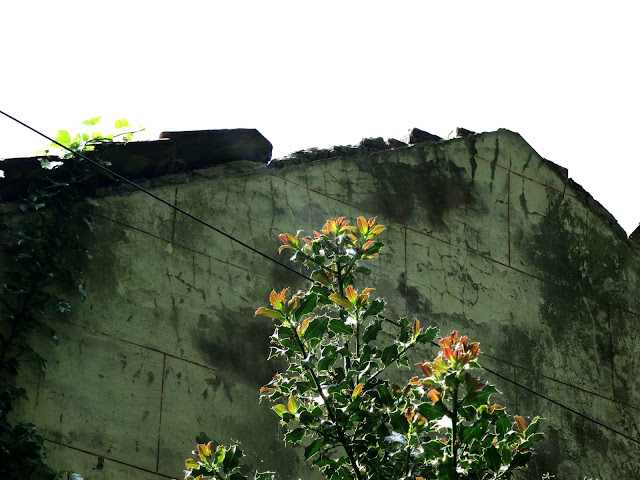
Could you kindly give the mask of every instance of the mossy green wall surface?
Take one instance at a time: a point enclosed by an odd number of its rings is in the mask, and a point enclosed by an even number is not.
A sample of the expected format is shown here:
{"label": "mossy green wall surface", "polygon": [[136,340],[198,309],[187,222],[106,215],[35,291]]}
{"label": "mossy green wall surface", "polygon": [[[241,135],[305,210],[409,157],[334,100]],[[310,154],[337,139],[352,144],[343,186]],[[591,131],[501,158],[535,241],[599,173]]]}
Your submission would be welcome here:
{"label": "mossy green wall surface", "polygon": [[[347,158],[332,158],[300,165],[277,163],[276,168],[244,161],[157,179],[149,186],[159,196],[262,251],[276,257],[279,233],[318,229],[329,216],[376,216],[386,227],[382,256],[373,262],[375,291],[389,302],[386,317],[411,316],[439,326],[443,334],[457,329],[482,344],[484,365],[635,438],[640,438],[640,386],[635,375],[640,367],[640,248],[627,240],[608,213],[566,177],[566,172],[541,158],[518,134],[502,131]],[[42,340],[38,346],[50,365],[44,378],[27,368],[20,379],[28,388],[30,401],[22,403],[17,414],[39,425],[55,467],[76,470],[88,480],[181,478],[184,460],[198,442],[239,440],[256,468],[278,470],[281,479],[316,479],[297,453],[284,448],[278,418],[267,405],[258,403],[259,390],[282,365],[266,362],[272,325],[252,312],[266,303],[271,288],[304,288],[306,283],[290,272],[139,192],[105,193],[97,210],[94,258],[86,267],[86,302],[76,302],[72,316],[54,321],[61,342],[57,348]],[[486,379],[497,384],[505,394],[495,399],[512,413],[543,416],[548,440],[525,478],[538,478],[547,471],[561,478],[634,479],[640,470],[639,446],[520,388],[487,374]],[[417,361],[432,358],[437,352],[427,347]]]}

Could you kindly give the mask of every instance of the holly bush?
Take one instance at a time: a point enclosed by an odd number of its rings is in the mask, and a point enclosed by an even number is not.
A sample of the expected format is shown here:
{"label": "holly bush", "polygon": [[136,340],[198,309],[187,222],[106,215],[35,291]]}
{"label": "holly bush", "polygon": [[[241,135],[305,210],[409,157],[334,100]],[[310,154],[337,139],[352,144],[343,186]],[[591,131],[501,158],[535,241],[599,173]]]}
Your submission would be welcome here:
{"label": "holly bush", "polygon": [[[306,292],[271,291],[269,307],[260,307],[255,313],[275,320],[270,357],[285,357],[288,363],[287,371],[277,375],[261,391],[262,398],[273,402],[273,409],[286,429],[285,444],[303,445],[305,458],[330,480],[451,479],[509,479],[516,470],[525,466],[533,454],[534,444],[545,436],[538,431],[539,417],[528,423],[521,416],[509,417],[503,407],[490,401],[490,397],[499,391],[473,374],[481,368],[477,360],[481,352],[478,344],[455,332],[438,339],[439,353],[435,361],[418,363],[419,373],[402,386],[389,380],[398,375],[397,369],[410,369],[408,352],[437,339],[437,328],[423,327],[418,319],[400,318],[394,341],[385,344],[378,337],[383,327],[385,300],[372,297],[373,288],[364,283],[372,273],[362,262],[378,256],[383,245],[377,237],[386,229],[373,219],[358,218],[355,226],[341,217],[328,221],[320,231],[306,237],[284,233],[279,251],[292,251],[291,260],[301,263],[311,271],[312,284]],[[237,447],[219,447],[212,455],[210,445],[197,445],[199,460],[187,459],[186,479],[247,478],[238,470],[225,467],[224,458],[231,453],[235,463]],[[267,478],[266,474],[257,473],[255,478]]]}

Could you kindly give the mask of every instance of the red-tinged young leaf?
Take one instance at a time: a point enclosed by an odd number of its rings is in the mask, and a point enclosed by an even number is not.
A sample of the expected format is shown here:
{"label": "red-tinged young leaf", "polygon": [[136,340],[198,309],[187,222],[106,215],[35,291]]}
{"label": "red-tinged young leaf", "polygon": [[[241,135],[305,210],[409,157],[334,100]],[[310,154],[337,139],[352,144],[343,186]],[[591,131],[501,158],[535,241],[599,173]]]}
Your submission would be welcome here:
{"label": "red-tinged young leaf", "polygon": [[354,303],[357,298],[357,292],[353,287],[352,285],[349,285],[346,290],[345,295],[346,293],[346,297],[349,302]]}
{"label": "red-tinged young leaf", "polygon": [[419,364],[416,364],[420,366],[422,371],[425,376],[426,377],[430,377],[433,375],[433,371],[429,363],[417,363]]}
{"label": "red-tinged young leaf", "polygon": [[338,294],[334,293],[329,296],[329,299],[333,301],[333,302],[346,309],[352,309],[353,307],[351,303],[345,298]]}
{"label": "red-tinged young leaf", "polygon": [[288,288],[284,288],[279,294],[280,300],[283,304],[285,302],[286,294],[288,290]]}
{"label": "red-tinged young leaf", "polygon": [[361,383],[357,385],[356,386],[353,391],[352,395],[352,399],[355,399],[362,391],[364,384]]}
{"label": "red-tinged young leaf", "polygon": [[420,323],[419,319],[415,318],[412,331],[415,338],[420,332]]}
{"label": "red-tinged young leaf", "polygon": [[452,350],[448,347],[443,347],[442,350],[442,354],[445,359],[451,362],[455,361],[454,360],[454,355]]}
{"label": "red-tinged young leaf", "polygon": [[304,335],[307,329],[310,322],[311,322],[311,318],[305,318],[302,323],[299,327],[298,330],[301,335]]}
{"label": "red-tinged young leaf", "polygon": [[291,414],[295,414],[296,413],[298,409],[298,405],[293,395],[289,397],[288,404],[288,410]]}
{"label": "red-tinged young leaf", "polygon": [[270,295],[270,302],[272,306],[275,310],[282,310],[283,303],[280,297],[275,290],[272,290],[271,294]]}
{"label": "red-tinged young leaf", "polygon": [[364,234],[368,231],[369,227],[367,222],[365,218],[361,216],[357,218],[358,227],[359,231],[363,234]]}
{"label": "red-tinged young leaf", "polygon": [[428,392],[428,395],[433,402],[436,403],[441,399],[441,395],[439,391],[434,389],[433,389]]}
{"label": "red-tinged young leaf", "polygon": [[368,240],[362,247],[363,252],[372,246],[374,242],[372,240]]}
{"label": "red-tinged young leaf", "polygon": [[195,460],[190,458],[186,460],[185,465],[187,469],[196,469],[200,467],[200,464]]}
{"label": "red-tinged young leaf", "polygon": [[364,295],[368,295],[370,292],[375,290],[375,288],[369,287],[367,288],[365,288],[362,293]]}
{"label": "red-tinged young leaf", "polygon": [[261,315],[276,319],[281,319],[283,315],[279,312],[274,310],[268,309],[264,307],[261,307],[256,311],[254,316]]}
{"label": "red-tinged young leaf", "polygon": [[262,387],[261,387],[260,391],[261,395],[262,393],[266,393],[270,394],[275,392],[276,391],[275,388],[272,388],[264,386]]}
{"label": "red-tinged young leaf", "polygon": [[197,452],[200,457],[202,461],[206,462],[210,459],[211,451],[210,447],[211,443],[210,441],[208,445],[200,444],[197,445]]}
{"label": "red-tinged young leaf", "polygon": [[287,249],[292,250],[294,250],[294,248],[288,245],[283,245],[279,247],[278,251],[279,255],[283,251]]}
{"label": "red-tinged young leaf", "polygon": [[385,230],[386,230],[386,227],[382,225],[377,225],[371,229],[369,233],[369,237],[370,239],[374,238]]}
{"label": "red-tinged young leaf", "polygon": [[527,423],[526,423],[525,419],[518,415],[514,415],[517,427],[520,433],[524,433],[527,427]]}

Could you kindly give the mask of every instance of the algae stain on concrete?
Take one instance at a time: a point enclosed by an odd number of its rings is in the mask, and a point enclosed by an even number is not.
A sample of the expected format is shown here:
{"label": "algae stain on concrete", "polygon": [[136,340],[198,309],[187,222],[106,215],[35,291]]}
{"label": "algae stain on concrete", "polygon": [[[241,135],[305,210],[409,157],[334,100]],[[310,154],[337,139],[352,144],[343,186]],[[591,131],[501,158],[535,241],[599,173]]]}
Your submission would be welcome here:
{"label": "algae stain on concrete", "polygon": [[[625,305],[627,300],[625,291],[614,286],[612,278],[618,278],[628,259],[628,253],[622,244],[612,241],[605,228],[598,223],[590,226],[585,218],[582,204],[575,204],[576,200],[559,195],[550,198],[546,213],[531,235],[522,235],[522,248],[526,253],[529,262],[544,280],[539,284],[542,301],[539,311],[539,319],[549,330],[557,345],[566,345],[568,356],[584,354],[585,348],[599,356],[593,361],[605,365],[610,361],[608,338],[611,333],[605,319],[608,305]],[[526,335],[526,331],[513,333]],[[580,352],[571,352],[577,348]]]}
{"label": "algae stain on concrete", "polygon": [[410,164],[393,162],[385,163],[361,162],[360,168],[372,176],[376,189],[371,209],[400,224],[408,224],[415,211],[416,205],[421,207],[427,215],[430,224],[444,226],[444,216],[447,211],[462,206],[473,206],[475,202],[472,190],[473,180],[468,178],[465,169],[446,159],[446,155],[435,148],[435,158],[429,162],[423,150],[418,164]]}
{"label": "algae stain on concrete", "polygon": [[274,363],[265,361],[269,353],[269,339],[274,327],[272,323],[259,317],[254,319],[254,309],[244,308],[234,311],[228,310],[221,313],[210,332],[205,332],[196,328],[191,333],[193,342],[195,346],[207,360],[207,364],[216,369],[216,382],[224,382],[225,386],[232,387],[235,381],[241,381],[253,386],[261,386],[268,382],[276,372]]}

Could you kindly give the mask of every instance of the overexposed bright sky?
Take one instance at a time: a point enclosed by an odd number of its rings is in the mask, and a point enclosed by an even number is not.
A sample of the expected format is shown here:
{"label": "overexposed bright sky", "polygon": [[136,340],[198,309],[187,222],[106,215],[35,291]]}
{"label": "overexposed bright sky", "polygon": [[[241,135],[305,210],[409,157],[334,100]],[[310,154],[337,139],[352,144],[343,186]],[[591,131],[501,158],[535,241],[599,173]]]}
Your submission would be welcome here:
{"label": "overexposed bright sky", "polygon": [[[54,137],[59,129],[78,130],[85,119],[102,114],[104,131],[121,117],[148,129],[136,139],[157,138],[161,131],[230,128],[257,128],[274,144],[274,158],[304,148],[358,143],[362,137],[402,138],[409,128],[416,127],[444,137],[457,126],[479,132],[507,128],[520,133],[542,156],[569,169],[569,175],[601,202],[630,234],[640,223],[637,183],[640,179],[640,154],[634,145],[640,133],[639,3],[631,1],[427,1],[328,0],[322,1],[145,1],[141,0],[81,1],[38,1],[20,0],[0,6],[0,109]],[[49,143],[4,117],[0,117],[0,158],[31,155]]]}

